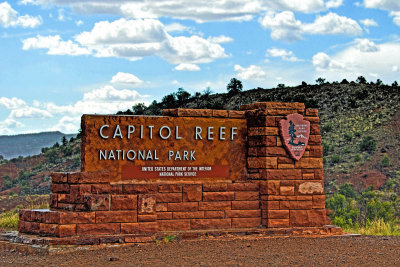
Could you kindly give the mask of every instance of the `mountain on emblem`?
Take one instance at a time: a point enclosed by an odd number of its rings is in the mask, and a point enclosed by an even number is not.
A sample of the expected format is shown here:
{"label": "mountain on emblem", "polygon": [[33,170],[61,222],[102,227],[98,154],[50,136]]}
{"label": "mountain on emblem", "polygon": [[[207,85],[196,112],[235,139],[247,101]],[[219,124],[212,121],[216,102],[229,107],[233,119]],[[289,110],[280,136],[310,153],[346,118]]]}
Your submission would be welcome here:
{"label": "mountain on emblem", "polygon": [[286,119],[281,120],[279,123],[280,136],[285,148],[289,154],[293,159],[298,160],[302,157],[306,149],[308,143],[310,132],[310,122],[303,119],[303,115],[297,114],[291,114],[286,117]]}

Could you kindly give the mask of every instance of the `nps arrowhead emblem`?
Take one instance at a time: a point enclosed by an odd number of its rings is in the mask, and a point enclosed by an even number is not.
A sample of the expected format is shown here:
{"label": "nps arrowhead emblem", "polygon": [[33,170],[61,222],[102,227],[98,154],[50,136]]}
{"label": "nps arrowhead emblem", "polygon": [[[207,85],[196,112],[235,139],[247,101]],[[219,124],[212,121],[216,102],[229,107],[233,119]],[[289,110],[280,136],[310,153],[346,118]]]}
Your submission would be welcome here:
{"label": "nps arrowhead emblem", "polygon": [[288,115],[285,119],[280,120],[279,125],[281,140],[285,148],[289,154],[293,159],[298,160],[302,157],[306,149],[308,143],[310,132],[310,122],[303,119],[302,115],[296,113]]}

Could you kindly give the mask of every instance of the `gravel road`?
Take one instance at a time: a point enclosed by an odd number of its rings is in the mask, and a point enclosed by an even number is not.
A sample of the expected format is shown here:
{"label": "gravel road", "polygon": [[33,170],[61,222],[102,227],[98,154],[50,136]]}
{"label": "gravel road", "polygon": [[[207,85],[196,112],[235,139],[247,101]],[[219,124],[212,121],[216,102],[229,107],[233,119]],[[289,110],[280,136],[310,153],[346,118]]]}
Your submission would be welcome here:
{"label": "gravel road", "polygon": [[67,253],[52,255],[28,254],[4,250],[0,251],[0,266],[132,266],[400,266],[400,237],[379,237],[357,236],[327,237],[310,238],[310,237],[271,238],[250,236],[252,237],[228,238],[208,238],[204,240],[191,240],[154,243],[116,247],[110,247],[93,250],[77,250]]}

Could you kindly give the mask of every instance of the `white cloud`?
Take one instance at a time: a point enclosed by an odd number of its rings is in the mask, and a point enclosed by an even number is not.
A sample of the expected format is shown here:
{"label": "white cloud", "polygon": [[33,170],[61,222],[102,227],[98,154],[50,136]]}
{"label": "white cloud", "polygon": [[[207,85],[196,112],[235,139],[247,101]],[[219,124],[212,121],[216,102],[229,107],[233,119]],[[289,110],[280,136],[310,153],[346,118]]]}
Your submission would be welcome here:
{"label": "white cloud", "polygon": [[48,112],[48,111],[33,107],[27,106],[25,107],[11,110],[9,117],[14,119],[17,118],[39,118],[37,119],[44,118],[49,118],[53,117],[51,113]]}
{"label": "white cloud", "polygon": [[363,19],[365,20],[360,20],[361,25],[362,24],[366,27],[377,27],[378,25],[378,24],[375,20],[371,19]]}
{"label": "white cloud", "polygon": [[12,129],[19,128],[25,126],[21,123],[15,120],[10,118],[6,118],[6,119],[0,122],[0,135],[6,135],[14,133]]}
{"label": "white cloud", "polygon": [[261,67],[254,65],[250,65],[250,66],[246,68],[239,65],[234,65],[234,69],[237,73],[238,77],[245,80],[262,80],[266,78],[266,74],[261,68]]}
{"label": "white cloud", "polygon": [[319,34],[320,35],[332,35],[337,34],[353,36],[362,34],[362,30],[358,23],[352,19],[342,16],[336,14],[331,12],[323,16],[319,16],[311,23],[303,23],[295,18],[294,13],[290,11],[286,11],[279,13],[269,12],[261,19],[259,21],[263,27],[271,30],[271,37],[275,40],[296,41],[302,39],[302,35],[306,34],[313,35]]}
{"label": "white cloud", "polygon": [[2,2],[4,3],[0,3],[0,25],[1,25],[6,28],[11,27],[12,27],[34,28],[42,24],[42,20],[40,16],[36,16],[36,17],[28,15],[19,15],[17,11],[12,8],[8,2]]}
{"label": "white cloud", "polygon": [[45,36],[37,35],[37,37],[28,38],[23,40],[23,45],[22,50],[39,49],[48,49],[47,54],[52,55],[69,55],[73,56],[84,55],[88,55],[92,52],[88,48],[82,47],[70,40],[64,42],[59,35],[49,36]]}
{"label": "white cloud", "polygon": [[103,114],[108,113],[114,113],[119,110],[124,110],[131,107],[137,103],[143,103],[148,104],[149,95],[140,95],[136,90],[123,89],[119,90],[112,86],[108,85],[101,88],[93,90],[84,94],[82,99],[71,105],[57,105],[53,103],[44,104],[46,109],[53,114],[72,115],[77,115],[93,113],[99,113]]}
{"label": "white cloud", "polygon": [[312,62],[314,66],[319,71],[329,70],[330,71],[341,70],[345,69],[345,66],[339,62],[333,59],[325,53],[320,52],[313,56],[312,61]]}
{"label": "white cloud", "polygon": [[220,36],[213,37],[209,37],[208,40],[213,43],[219,43],[217,44],[224,43],[233,42],[233,39],[230,37],[224,35],[220,35]]}
{"label": "white cloud", "polygon": [[397,0],[364,0],[364,6],[367,8],[377,8],[387,10],[400,10],[400,2]]}
{"label": "white cloud", "polygon": [[199,22],[218,21],[248,21],[268,11],[290,11],[306,13],[314,13],[319,12],[342,5],[343,0],[238,0],[229,0],[219,1],[199,0],[195,1],[183,0],[154,1],[152,0],[116,0],[112,1],[82,0],[67,1],[63,0],[22,0],[25,2],[44,5],[55,5],[59,7],[70,7],[74,12],[85,14],[103,14],[122,15],[127,18],[142,19],[153,19],[163,17],[168,17],[183,20],[191,20]]}
{"label": "white cloud", "polygon": [[78,26],[80,26],[84,24],[85,23],[81,20],[77,20],[76,22],[75,20],[75,24]]}
{"label": "white cloud", "polygon": [[394,72],[398,72],[399,70],[399,66],[397,65],[393,65],[392,68],[393,73]]}
{"label": "white cloud", "polygon": [[313,58],[313,64],[316,69],[319,76],[324,75],[322,76],[332,80],[340,80],[344,78],[353,80],[357,77],[361,75],[365,76],[368,79],[376,78],[376,74],[382,80],[390,82],[398,79],[398,75],[394,66],[398,66],[398,62],[400,62],[400,43],[391,42],[380,44],[375,44],[377,50],[372,53],[368,53],[361,51],[359,46],[360,42],[356,41],[354,45],[346,48],[336,54],[330,56],[323,53],[316,54]]}
{"label": "white cloud", "polygon": [[271,48],[273,49],[268,49],[266,55],[268,57],[280,57],[282,60],[294,62],[297,61],[302,61],[296,57],[292,51],[288,51],[284,49]]}
{"label": "white cloud", "polygon": [[14,98],[10,98],[2,97],[0,99],[0,106],[1,106],[9,110],[11,110],[24,107],[26,106],[26,102],[21,99],[13,97]]}
{"label": "white cloud", "polygon": [[370,39],[357,39],[355,40],[356,44],[356,47],[362,52],[377,52],[378,50],[378,48],[374,42],[369,40]]}
{"label": "white cloud", "polygon": [[113,76],[110,82],[112,83],[130,85],[138,85],[143,83],[144,82],[134,75],[130,73],[118,72],[117,74]]}
{"label": "white cloud", "polygon": [[201,70],[199,66],[195,64],[183,63],[178,65],[173,69],[180,71],[199,71]]}
{"label": "white cloud", "polygon": [[48,54],[57,55],[84,55],[91,54],[97,57],[117,57],[135,61],[147,56],[159,56],[164,59],[173,64],[189,63],[191,64],[208,63],[220,58],[227,57],[224,48],[217,42],[224,42],[228,41],[228,37],[217,37],[216,41],[211,38],[207,39],[194,35],[189,37],[185,36],[180,36],[174,37],[168,34],[164,26],[160,21],[151,19],[143,20],[132,20],[120,19],[113,22],[103,21],[96,23],[92,30],[87,32],[83,32],[75,36],[75,41],[69,40],[64,42],[59,35],[51,36],[39,36],[23,40],[23,49],[48,49]]}
{"label": "white cloud", "polygon": [[394,17],[393,18],[393,20],[396,25],[400,26],[400,11],[392,11],[391,13],[390,11],[390,16]]}
{"label": "white cloud", "polygon": [[56,124],[52,127],[46,130],[49,131],[59,131],[65,133],[77,133],[80,127],[81,117],[79,116],[72,117],[68,116],[63,116],[58,122],[57,124]]}
{"label": "white cloud", "polygon": [[165,25],[165,30],[168,32],[182,32],[191,31],[191,28],[187,26],[183,25],[179,23],[170,23],[172,24]]}
{"label": "white cloud", "polygon": [[329,1],[325,3],[326,8],[335,8],[339,7],[343,4],[343,0],[329,0]]}
{"label": "white cloud", "polygon": [[364,0],[364,6],[367,8],[375,8],[390,11],[389,16],[393,17],[393,21],[396,25],[400,26],[400,1],[396,0]]}

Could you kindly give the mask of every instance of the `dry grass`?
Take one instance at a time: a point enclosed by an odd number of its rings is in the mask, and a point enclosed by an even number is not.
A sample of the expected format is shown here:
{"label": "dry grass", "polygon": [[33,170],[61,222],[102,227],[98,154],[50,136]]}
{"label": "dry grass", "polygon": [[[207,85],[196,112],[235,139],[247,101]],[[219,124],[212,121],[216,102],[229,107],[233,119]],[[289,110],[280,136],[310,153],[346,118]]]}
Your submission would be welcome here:
{"label": "dry grass", "polygon": [[378,219],[371,222],[366,222],[368,223],[364,226],[360,227],[353,227],[349,228],[347,227],[343,227],[343,231],[351,233],[354,233],[363,235],[384,236],[400,236],[400,226],[398,223],[392,222],[386,222],[385,223],[383,219]]}

